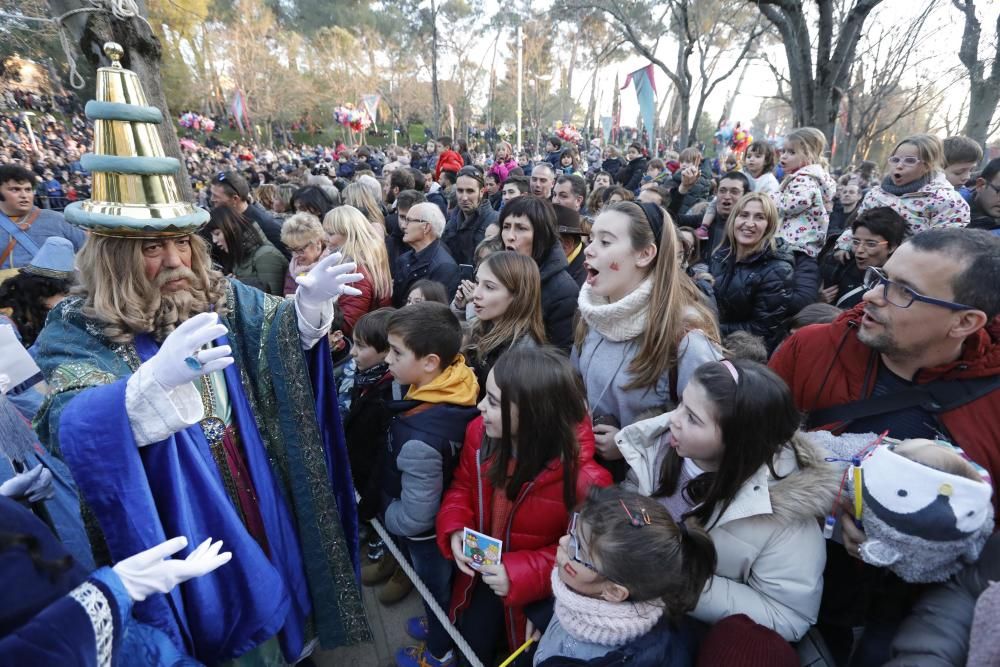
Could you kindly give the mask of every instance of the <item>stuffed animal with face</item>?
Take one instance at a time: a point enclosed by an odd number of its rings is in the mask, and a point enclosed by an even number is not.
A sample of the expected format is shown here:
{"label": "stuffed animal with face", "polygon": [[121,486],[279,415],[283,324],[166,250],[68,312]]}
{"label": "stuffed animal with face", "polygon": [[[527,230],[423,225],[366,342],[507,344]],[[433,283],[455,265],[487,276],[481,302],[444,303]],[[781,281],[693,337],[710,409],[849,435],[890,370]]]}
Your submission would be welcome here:
{"label": "stuffed animal with face", "polygon": [[[861,456],[862,526],[867,538],[860,546],[860,556],[866,563],[889,568],[908,583],[943,582],[969,562],[975,562],[993,529],[994,513],[991,501],[993,489],[987,475],[950,444],[917,439],[868,447],[877,437],[873,434],[836,437],[826,434],[831,439],[824,443],[843,460]],[[852,467],[847,471],[844,498],[854,499],[854,476]]]}

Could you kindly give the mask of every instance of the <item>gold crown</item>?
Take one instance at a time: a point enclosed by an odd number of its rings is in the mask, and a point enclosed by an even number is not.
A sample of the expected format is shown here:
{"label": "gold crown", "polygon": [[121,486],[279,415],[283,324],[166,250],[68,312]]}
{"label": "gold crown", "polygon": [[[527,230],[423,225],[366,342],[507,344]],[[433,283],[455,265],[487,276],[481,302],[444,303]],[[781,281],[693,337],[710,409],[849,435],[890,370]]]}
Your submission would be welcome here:
{"label": "gold crown", "polygon": [[92,174],[92,199],[68,205],[65,212],[66,220],[99,235],[138,238],[156,238],[190,234],[209,220],[209,213],[181,200],[176,179],[181,165],[176,158],[166,157],[156,125],[165,121],[161,109],[149,105],[138,77],[134,72],[123,68],[120,61],[125,52],[120,45],[110,42],[104,45],[104,51],[112,62],[110,67],[99,68],[97,74],[96,99],[86,103],[86,116],[94,122],[94,150],[81,158],[82,167]]}

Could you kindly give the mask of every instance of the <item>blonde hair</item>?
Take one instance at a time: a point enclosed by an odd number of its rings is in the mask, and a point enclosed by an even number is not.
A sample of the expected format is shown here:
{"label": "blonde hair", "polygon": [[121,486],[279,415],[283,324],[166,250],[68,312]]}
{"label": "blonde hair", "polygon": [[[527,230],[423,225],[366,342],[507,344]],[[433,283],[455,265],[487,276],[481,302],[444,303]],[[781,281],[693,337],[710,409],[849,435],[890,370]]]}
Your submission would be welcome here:
{"label": "blonde hair", "polygon": [[766,219],[766,225],[764,233],[758,245],[746,254],[754,254],[768,245],[773,251],[776,247],[776,237],[780,222],[780,215],[772,198],[764,192],[752,192],[744,195],[734,205],[726,223],[725,232],[725,239],[731,255],[738,256],[740,251],[735,237],[736,220],[738,216],[746,207],[748,203],[756,201],[761,205]]}
{"label": "blonde hair", "polygon": [[916,147],[919,157],[928,168],[931,174],[933,174],[943,170],[945,162],[943,142],[937,136],[926,134],[917,134],[905,138],[897,143],[890,155],[894,155],[897,150],[904,144],[909,144]]}
{"label": "blonde hair", "polygon": [[470,349],[480,361],[499,347],[510,344],[523,336],[529,336],[540,345],[545,344],[545,337],[541,303],[541,281],[538,266],[531,257],[504,250],[492,254],[485,258],[479,266],[488,268],[494,275],[499,283],[511,293],[512,300],[506,312],[494,321],[488,322],[477,319],[472,329]]}
{"label": "blonde hair", "polygon": [[827,144],[825,135],[819,129],[812,127],[803,127],[794,129],[785,136],[785,144],[792,143],[799,152],[803,153],[809,163],[822,163],[823,154],[826,148]]}
{"label": "blonde hair", "polygon": [[281,228],[281,242],[287,246],[303,246],[318,241],[325,247],[326,238],[324,229],[317,217],[311,213],[299,212],[286,219]]}
{"label": "blonde hair", "polygon": [[353,206],[345,205],[330,210],[324,218],[322,226],[328,237],[338,233],[346,239],[339,251],[367,273],[372,284],[377,302],[392,295],[392,281],[387,250],[384,240],[377,237],[373,228],[362,212]]}
{"label": "blonde hair", "polygon": [[265,209],[271,211],[275,201],[280,199],[280,193],[277,185],[268,183],[269,184],[262,184],[255,190],[254,195],[255,200]]}
{"label": "blonde hair", "polygon": [[225,314],[227,280],[221,273],[213,269],[206,242],[195,233],[188,236],[191,246],[191,299],[180,305],[173,298],[163,296],[159,287],[146,277],[142,239],[111,237],[91,234],[77,256],[79,283],[71,292],[83,299],[82,314],[103,323],[102,334],[114,343],[131,343],[136,334],[152,333],[157,340],[162,340],[192,314],[208,311],[210,304],[219,314]]}
{"label": "blonde hair", "polygon": [[342,195],[343,202],[362,212],[371,225],[378,225],[385,234],[385,221],[378,198],[374,197],[368,187],[361,183],[356,182],[350,184],[343,190]]}
{"label": "blonde hair", "polygon": [[[658,244],[649,221],[641,207],[633,202],[624,201],[606,204],[600,214],[617,213],[628,217],[630,238],[634,251],[640,251],[652,245],[657,245],[657,252],[649,269],[653,283],[648,305],[649,316],[645,328],[639,339],[639,348],[627,369],[634,377],[626,389],[654,387],[669,370],[677,365],[679,344],[689,331],[698,329],[718,345],[721,339],[715,317],[703,303],[700,293],[692,280],[685,274],[677,255],[679,243],[672,218],[662,209],[664,221],[661,238]],[[576,336],[576,346],[581,348],[588,329],[585,319],[580,318]]]}
{"label": "blonde hair", "polygon": [[700,165],[703,158],[701,151],[693,147],[688,147],[681,151],[678,158],[678,161],[684,163],[692,163]]}

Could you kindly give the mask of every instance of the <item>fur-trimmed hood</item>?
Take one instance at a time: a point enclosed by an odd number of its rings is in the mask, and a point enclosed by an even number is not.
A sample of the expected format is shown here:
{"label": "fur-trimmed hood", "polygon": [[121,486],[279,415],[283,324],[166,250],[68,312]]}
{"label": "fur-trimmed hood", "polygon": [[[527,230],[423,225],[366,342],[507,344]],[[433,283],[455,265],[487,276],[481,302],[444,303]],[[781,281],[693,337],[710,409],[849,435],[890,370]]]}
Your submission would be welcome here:
{"label": "fur-trimmed hood", "polygon": [[[826,451],[816,443],[808,433],[798,432],[785,447],[780,450],[773,463],[777,477],[773,477],[765,464],[746,481],[716,524],[721,526],[735,520],[762,515],[772,515],[783,524],[807,518],[826,516],[831,510],[837,492],[839,477],[836,467],[825,461]],[[658,485],[662,461],[669,447],[667,441],[671,411],[653,418],[637,422],[622,429],[616,436],[616,442],[630,468],[625,484],[643,495],[651,495]],[[716,523],[714,515],[709,525]]]}

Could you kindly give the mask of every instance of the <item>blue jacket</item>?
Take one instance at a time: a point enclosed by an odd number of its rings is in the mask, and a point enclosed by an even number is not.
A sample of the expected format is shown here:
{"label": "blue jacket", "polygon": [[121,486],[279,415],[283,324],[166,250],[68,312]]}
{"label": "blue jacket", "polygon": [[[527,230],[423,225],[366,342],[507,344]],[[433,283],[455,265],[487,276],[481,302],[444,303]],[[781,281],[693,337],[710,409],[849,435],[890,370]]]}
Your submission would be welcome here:
{"label": "blue jacket", "polygon": [[414,400],[391,401],[387,406],[393,414],[389,427],[386,456],[381,471],[382,511],[386,528],[392,533],[414,539],[434,539],[435,520],[445,490],[448,486],[458,462],[458,453],[464,440],[467,423],[480,414],[475,406],[466,407],[445,403],[432,404]]}
{"label": "blue jacket", "polygon": [[678,627],[672,627],[664,616],[649,632],[628,644],[612,650],[603,656],[589,660],[583,660],[560,656],[552,656],[540,663],[537,667],[616,667],[620,665],[631,667],[687,667],[694,664],[695,648],[688,620],[683,621]]}
{"label": "blue jacket", "polygon": [[439,238],[418,253],[410,249],[400,255],[396,263],[396,270],[394,274],[393,303],[395,307],[403,307],[410,288],[417,280],[426,279],[442,283],[446,288],[449,300],[453,299],[460,280],[459,267]]}

